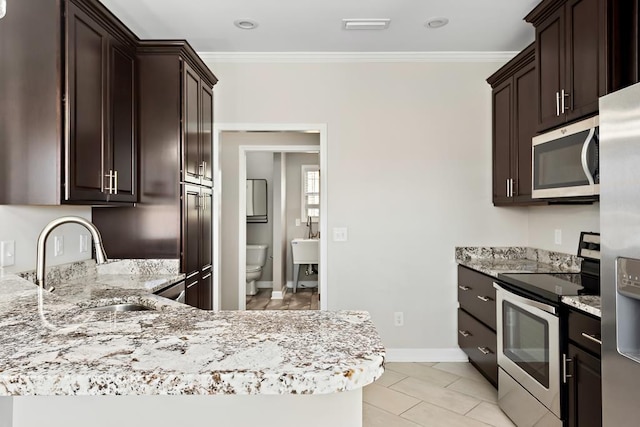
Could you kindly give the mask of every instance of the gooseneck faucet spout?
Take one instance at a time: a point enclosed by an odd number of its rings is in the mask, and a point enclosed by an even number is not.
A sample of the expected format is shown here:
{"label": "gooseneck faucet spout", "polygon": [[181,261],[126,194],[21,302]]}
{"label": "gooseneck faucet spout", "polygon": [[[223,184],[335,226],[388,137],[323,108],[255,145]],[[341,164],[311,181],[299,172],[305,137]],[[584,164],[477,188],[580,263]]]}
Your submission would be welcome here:
{"label": "gooseneck faucet spout", "polygon": [[36,266],[36,277],[37,285],[44,290],[53,290],[53,288],[47,289],[45,287],[46,242],[48,237],[53,230],[60,225],[70,223],[74,223],[82,225],[91,233],[95,248],[96,256],[96,264],[102,264],[108,261],[107,257],[103,247],[101,235],[99,231],[94,224],[84,218],[73,216],[67,216],[58,218],[52,221],[44,227],[39,236],[37,243]]}

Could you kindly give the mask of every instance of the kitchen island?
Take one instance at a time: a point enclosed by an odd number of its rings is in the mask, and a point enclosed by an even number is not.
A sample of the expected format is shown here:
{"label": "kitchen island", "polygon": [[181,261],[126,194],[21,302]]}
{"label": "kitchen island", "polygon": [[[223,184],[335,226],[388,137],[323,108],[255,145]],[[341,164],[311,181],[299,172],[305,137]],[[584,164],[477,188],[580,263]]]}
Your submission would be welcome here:
{"label": "kitchen island", "polygon": [[[0,426],[149,425],[159,426],[194,425],[239,426],[274,424],[281,426],[362,426],[362,387],[376,380],[383,373],[384,349],[367,312],[354,311],[240,311],[206,312],[150,294],[147,286],[143,291],[133,280],[124,287],[106,287],[107,279],[77,280],[72,284],[85,299],[77,299],[69,286],[59,285],[53,293],[43,293],[33,284],[15,276],[0,277]],[[154,310],[121,313],[95,312],[86,308],[112,303],[132,302],[149,306]]]}

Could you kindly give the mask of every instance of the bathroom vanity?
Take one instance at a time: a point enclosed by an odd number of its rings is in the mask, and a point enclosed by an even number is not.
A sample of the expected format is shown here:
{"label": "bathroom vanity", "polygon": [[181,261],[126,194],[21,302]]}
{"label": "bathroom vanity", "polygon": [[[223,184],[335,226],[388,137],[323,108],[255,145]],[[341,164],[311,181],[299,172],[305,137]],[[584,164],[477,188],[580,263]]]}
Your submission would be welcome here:
{"label": "bathroom vanity", "polygon": [[[358,427],[362,425],[362,387],[376,380],[383,373],[384,349],[368,313],[356,311],[234,311],[214,313],[200,310],[153,295],[153,282],[142,289],[132,286],[106,287],[101,277],[75,281],[76,293],[70,286],[58,285],[59,293],[41,293],[35,285],[15,276],[7,276],[0,279],[0,426],[75,426],[152,425],[156,427],[182,425],[216,425],[233,426],[260,425],[271,418],[280,426],[318,426],[336,425]],[[92,311],[87,308],[115,303],[134,302],[154,309],[122,313]],[[43,300],[39,309],[38,296]]]}

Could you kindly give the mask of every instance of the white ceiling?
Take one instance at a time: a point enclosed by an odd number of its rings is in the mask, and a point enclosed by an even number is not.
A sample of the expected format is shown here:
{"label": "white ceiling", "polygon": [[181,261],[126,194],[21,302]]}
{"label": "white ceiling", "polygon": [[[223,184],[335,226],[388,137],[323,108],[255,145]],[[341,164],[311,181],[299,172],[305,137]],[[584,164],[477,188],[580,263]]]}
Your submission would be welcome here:
{"label": "white ceiling", "polygon": [[[534,39],[533,27],[523,21],[523,17],[541,0],[270,0],[100,0],[141,38],[162,39],[187,39],[197,51],[205,52],[458,52],[519,51]],[[391,22],[388,30],[366,30],[346,31],[341,28],[343,18],[390,18]],[[425,28],[425,22],[431,17],[447,17],[450,21],[448,25],[437,30]],[[238,19],[252,19],[259,23],[258,29],[250,30],[237,29],[232,22]]]}

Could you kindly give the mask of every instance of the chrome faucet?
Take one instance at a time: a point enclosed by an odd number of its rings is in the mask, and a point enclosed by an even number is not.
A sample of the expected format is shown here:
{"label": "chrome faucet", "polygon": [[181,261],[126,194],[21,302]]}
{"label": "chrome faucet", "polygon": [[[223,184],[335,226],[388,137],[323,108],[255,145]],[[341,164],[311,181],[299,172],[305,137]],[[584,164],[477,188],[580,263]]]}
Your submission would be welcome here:
{"label": "chrome faucet", "polygon": [[107,257],[102,244],[102,239],[99,231],[94,224],[84,218],[72,216],[68,216],[58,218],[52,221],[44,227],[39,236],[37,243],[36,266],[36,282],[42,289],[52,291],[53,288],[45,289],[45,274],[46,242],[49,235],[54,229],[60,225],[70,223],[74,223],[82,225],[91,233],[94,243],[96,255],[96,264],[102,264],[107,262]]}

